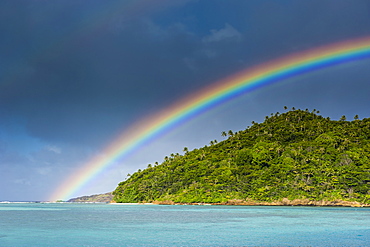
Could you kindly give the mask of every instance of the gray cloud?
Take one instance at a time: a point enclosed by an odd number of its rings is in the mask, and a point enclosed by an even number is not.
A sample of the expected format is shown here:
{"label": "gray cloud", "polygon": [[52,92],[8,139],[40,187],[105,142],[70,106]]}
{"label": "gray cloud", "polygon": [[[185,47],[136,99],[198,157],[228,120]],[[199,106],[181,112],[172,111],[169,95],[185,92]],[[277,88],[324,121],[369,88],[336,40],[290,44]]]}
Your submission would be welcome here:
{"label": "gray cloud", "polygon": [[[27,20],[23,19],[13,21],[19,30],[18,41],[27,40],[28,50],[23,54],[29,54],[31,47],[42,47],[47,39],[52,45],[47,49],[34,52],[19,63],[17,69],[7,76],[11,80],[1,94],[0,100],[5,111],[20,114],[27,118],[27,127],[33,136],[56,142],[61,141],[73,142],[77,140],[86,143],[106,143],[124,127],[142,115],[158,110],[182,96],[195,90],[211,82],[256,62],[261,62],[292,51],[297,47],[307,47],[327,39],[338,39],[339,35],[351,35],[356,32],[362,33],[366,25],[357,25],[366,22],[366,13],[360,5],[342,3],[338,6],[331,1],[323,2],[319,5],[295,2],[287,5],[270,2],[258,3],[253,1],[249,4],[239,3],[249,9],[246,14],[237,9],[232,13],[224,13],[224,22],[202,32],[191,30],[187,23],[188,18],[167,21],[165,25],[157,21],[155,17],[135,18],[119,30],[103,30],[88,39],[74,41],[72,37],[67,38],[68,46],[58,43],[59,30],[68,35],[68,30],[73,29],[73,23],[81,21],[82,2],[55,5],[52,10],[48,4],[47,9],[56,13],[48,16],[51,22],[41,21],[33,10],[27,16],[33,20],[34,25],[31,31]],[[249,18],[248,27],[239,27],[240,23],[233,21],[234,15],[245,21]],[[218,12],[223,11],[216,6],[207,6],[213,11]],[[203,3],[191,2],[195,7]],[[195,19],[202,18],[200,12]],[[68,10],[68,18],[59,19],[66,16]],[[116,20],[112,19],[112,27]],[[25,39],[26,32],[30,36]],[[311,41],[306,43],[308,36]]]}
{"label": "gray cloud", "polygon": [[242,34],[232,26],[227,23],[226,23],[224,27],[224,28],[217,30],[213,29],[211,30],[211,34],[207,36],[202,39],[203,42],[213,42],[228,41],[232,41],[239,42],[242,38]]}

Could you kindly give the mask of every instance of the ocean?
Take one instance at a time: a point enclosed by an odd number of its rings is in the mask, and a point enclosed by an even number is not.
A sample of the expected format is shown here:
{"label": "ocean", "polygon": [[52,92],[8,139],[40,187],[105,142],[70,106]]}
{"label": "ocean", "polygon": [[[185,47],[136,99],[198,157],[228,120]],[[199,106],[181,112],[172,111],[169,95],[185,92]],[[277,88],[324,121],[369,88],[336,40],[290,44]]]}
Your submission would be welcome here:
{"label": "ocean", "polygon": [[91,247],[100,246],[370,246],[370,208],[302,207],[237,206],[179,205],[117,205],[113,204],[29,203],[1,203],[0,208],[0,246],[16,247],[21,246],[87,246]]}

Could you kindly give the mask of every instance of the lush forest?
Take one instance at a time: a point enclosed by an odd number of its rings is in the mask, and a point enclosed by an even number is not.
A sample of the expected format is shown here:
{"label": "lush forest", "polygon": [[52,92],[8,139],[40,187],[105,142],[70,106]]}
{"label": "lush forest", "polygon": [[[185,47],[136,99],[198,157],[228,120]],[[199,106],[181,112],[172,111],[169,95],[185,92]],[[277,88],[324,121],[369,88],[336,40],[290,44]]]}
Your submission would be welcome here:
{"label": "lush forest", "polygon": [[270,202],[286,199],[290,200],[299,199],[318,201],[322,200],[333,201],[337,200],[350,201],[355,201],[365,204],[370,204],[370,118],[360,120],[357,115],[349,122],[344,115],[339,121],[334,121],[319,115],[319,111],[298,110],[294,109],[281,114],[277,113],[266,116],[263,123],[252,122],[246,129],[238,132],[226,131],[221,133],[223,141],[211,141],[208,146],[190,151],[185,146],[183,154],[172,154],[164,159],[163,163],[151,165],[128,176],[127,180],[121,182],[113,193],[115,202],[138,202],[169,201],[181,203],[220,203],[232,200],[248,200]]}

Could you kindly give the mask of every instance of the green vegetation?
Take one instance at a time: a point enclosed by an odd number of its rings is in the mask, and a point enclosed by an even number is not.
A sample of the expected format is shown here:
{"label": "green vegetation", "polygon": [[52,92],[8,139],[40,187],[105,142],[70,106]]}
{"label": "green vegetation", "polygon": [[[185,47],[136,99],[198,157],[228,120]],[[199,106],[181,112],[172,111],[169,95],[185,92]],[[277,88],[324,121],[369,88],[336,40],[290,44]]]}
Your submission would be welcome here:
{"label": "green vegetation", "polygon": [[370,204],[370,118],[360,120],[356,114],[354,121],[346,121],[346,117],[342,116],[339,122],[320,116],[318,111],[294,110],[282,114],[277,113],[267,117],[263,123],[252,122],[252,126],[240,132],[227,131],[221,132],[222,136],[229,136],[226,140],[218,142],[213,140],[209,146],[191,151],[184,147],[184,155],[172,154],[161,164],[151,165],[145,170],[140,170],[132,175],[125,181],[121,182],[113,193],[115,202],[136,202],[169,201],[184,203],[202,202],[207,203],[220,203],[232,200],[249,200],[269,202],[282,200],[286,198],[290,200],[301,199],[318,201],[323,200],[332,201],[336,200],[355,201],[366,204]]}
{"label": "green vegetation", "polygon": [[68,200],[68,202],[97,202],[108,203],[112,201],[113,197],[112,193],[110,192],[108,193],[103,194],[99,194],[88,196],[84,196],[76,198],[71,198],[73,199]]}

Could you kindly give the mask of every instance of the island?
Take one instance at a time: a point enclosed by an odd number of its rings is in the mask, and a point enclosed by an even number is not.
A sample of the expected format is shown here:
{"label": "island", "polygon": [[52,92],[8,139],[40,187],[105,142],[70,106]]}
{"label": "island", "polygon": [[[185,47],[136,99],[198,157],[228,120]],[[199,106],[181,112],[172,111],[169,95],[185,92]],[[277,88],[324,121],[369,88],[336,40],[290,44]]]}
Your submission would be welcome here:
{"label": "island", "polygon": [[66,202],[84,203],[109,203],[112,201],[113,197],[112,192],[107,192],[109,193],[91,195],[89,196],[83,196],[75,198],[70,199]]}
{"label": "island", "polygon": [[220,141],[214,140],[204,147],[190,151],[185,147],[182,154],[170,154],[160,163],[149,164],[145,170],[139,170],[120,183],[113,193],[113,201],[117,203],[193,204],[240,205],[293,205],[316,206],[369,206],[370,202],[370,118],[359,119],[356,114],[350,122],[344,115],[338,121],[321,116],[317,110],[310,111],[284,107],[285,113],[278,112],[266,117],[262,123],[253,122],[246,129],[237,132],[225,131],[221,133],[224,140]]}

